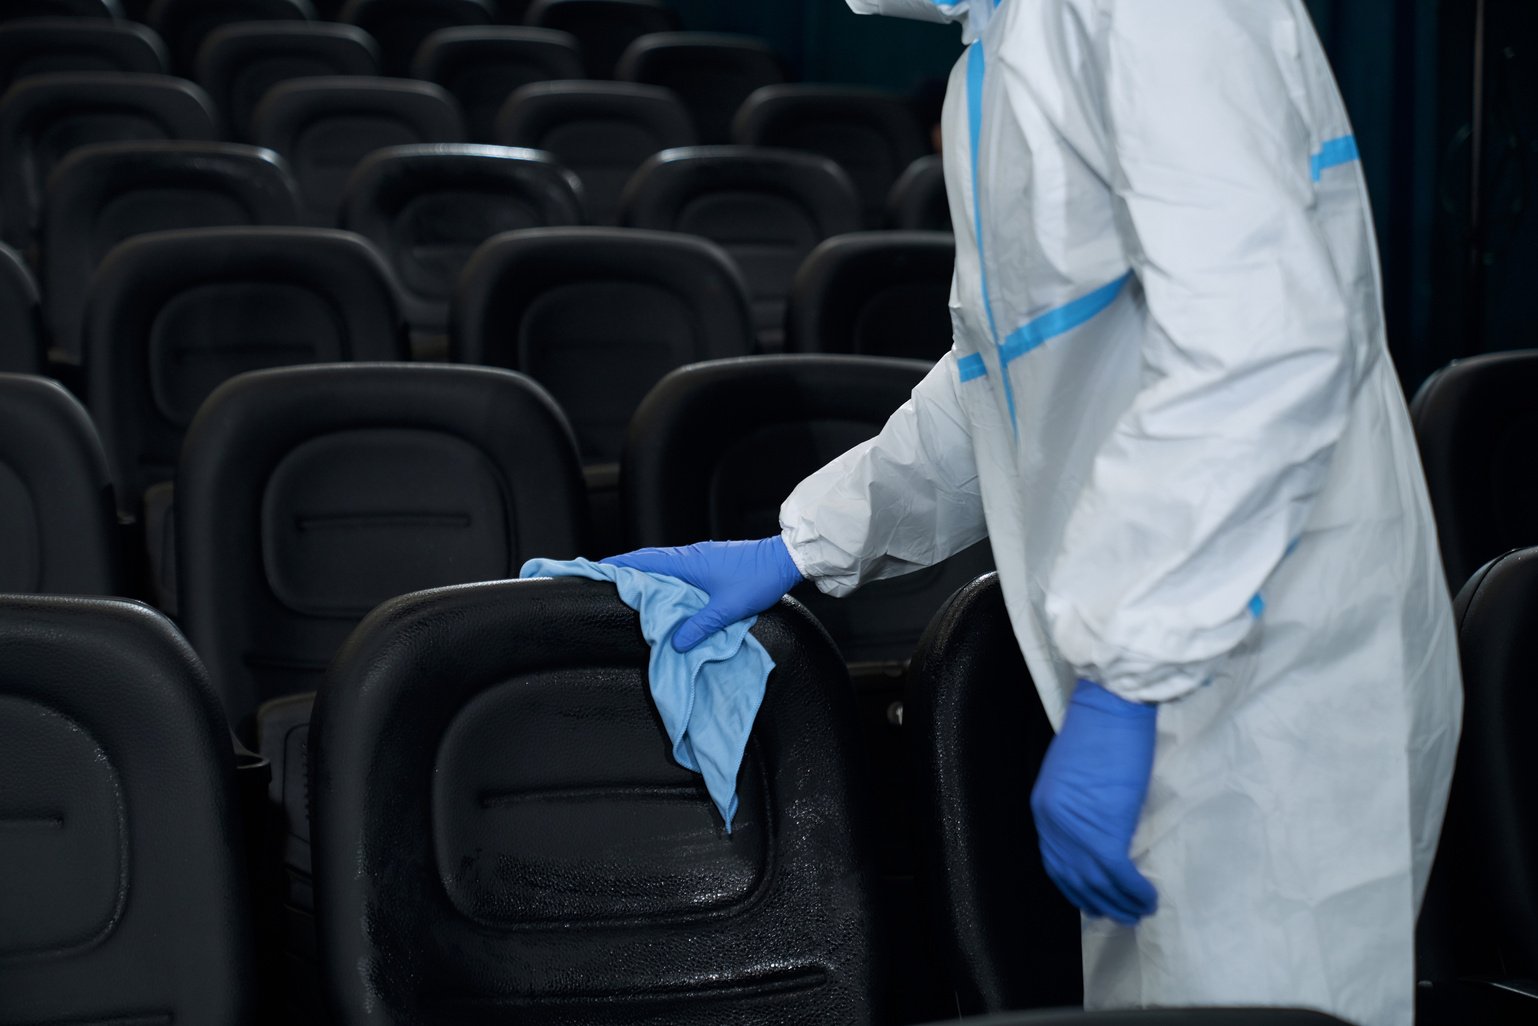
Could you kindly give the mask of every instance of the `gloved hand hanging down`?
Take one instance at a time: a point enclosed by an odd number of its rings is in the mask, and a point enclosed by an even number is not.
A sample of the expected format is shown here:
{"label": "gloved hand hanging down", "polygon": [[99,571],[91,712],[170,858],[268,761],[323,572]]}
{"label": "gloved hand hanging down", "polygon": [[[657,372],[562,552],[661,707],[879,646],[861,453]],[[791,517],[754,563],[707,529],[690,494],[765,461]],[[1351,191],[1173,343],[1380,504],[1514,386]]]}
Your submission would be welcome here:
{"label": "gloved hand hanging down", "polygon": [[803,579],[780,536],[750,541],[710,541],[677,548],[648,548],[602,559],[600,563],[671,576],[700,589],[710,597],[707,606],[677,629],[671,641],[675,651],[686,652],[725,626],[768,609]]}
{"label": "gloved hand hanging down", "polygon": [[1153,886],[1138,872],[1128,852],[1147,793],[1153,762],[1157,706],[1126,701],[1091,681],[1079,680],[1060,731],[1051,744],[1038,775],[1031,800],[1044,863],[1048,875],[1073,904],[1092,917],[1107,917],[1126,926],[1156,911],[1158,897]]}

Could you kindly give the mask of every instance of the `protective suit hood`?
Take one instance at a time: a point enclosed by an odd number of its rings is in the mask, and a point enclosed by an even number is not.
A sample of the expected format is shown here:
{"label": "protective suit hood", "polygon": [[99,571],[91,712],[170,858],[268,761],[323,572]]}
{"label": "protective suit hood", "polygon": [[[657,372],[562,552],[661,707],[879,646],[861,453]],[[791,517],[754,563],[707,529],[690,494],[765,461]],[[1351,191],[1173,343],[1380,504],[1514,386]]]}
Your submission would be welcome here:
{"label": "protective suit hood", "polygon": [[955,0],[951,3],[940,0],[847,0],[849,6],[856,14],[874,14],[935,22],[956,22],[961,24],[965,38],[970,41],[983,27],[996,4],[994,0]]}

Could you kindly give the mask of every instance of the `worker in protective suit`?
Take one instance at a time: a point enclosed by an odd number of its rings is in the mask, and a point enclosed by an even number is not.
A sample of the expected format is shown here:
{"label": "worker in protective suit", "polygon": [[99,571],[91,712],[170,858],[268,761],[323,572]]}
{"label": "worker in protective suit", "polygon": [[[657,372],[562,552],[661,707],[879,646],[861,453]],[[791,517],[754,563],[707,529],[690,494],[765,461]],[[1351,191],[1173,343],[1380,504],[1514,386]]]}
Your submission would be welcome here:
{"label": "worker in protective suit", "polygon": [[1457,738],[1461,692],[1450,609],[1419,459],[1385,342],[1373,230],[1352,129],[1301,0],[848,0],[856,11],[960,22],[968,45],[951,78],[944,120],[945,166],[958,248],[951,304],[955,344],[876,437],[804,480],[782,506],[779,538],[632,553],[617,561],[697,583],[712,605],[673,637],[685,649],[719,625],[763,610],[804,576],[830,595],[932,564],[988,535],[1017,639],[1057,733],[1031,798],[1048,873],[1084,913],[1085,1002],[1092,1008],[1225,1004],[1313,1006],[1365,1026],[1411,1026],[1414,926],[1442,819]]}

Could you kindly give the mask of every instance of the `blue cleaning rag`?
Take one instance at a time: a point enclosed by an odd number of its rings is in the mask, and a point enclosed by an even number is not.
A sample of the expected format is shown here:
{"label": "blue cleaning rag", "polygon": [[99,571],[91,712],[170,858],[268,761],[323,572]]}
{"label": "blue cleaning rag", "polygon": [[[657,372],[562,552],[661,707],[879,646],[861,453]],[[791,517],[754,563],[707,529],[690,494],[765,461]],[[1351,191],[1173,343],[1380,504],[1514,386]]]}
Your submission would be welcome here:
{"label": "blue cleaning rag", "polygon": [[614,582],[622,601],[639,613],[643,635],[650,646],[649,677],[652,696],[673,746],[673,757],[682,767],[701,774],[730,834],[738,803],[736,781],[751,728],[763,699],[767,678],[775,665],[764,647],[748,633],[757,617],[736,622],[682,654],[669,643],[675,630],[707,604],[706,593],[673,577],[596,563],[585,559],[563,561],[536,559],[524,563],[519,577],[576,577]]}

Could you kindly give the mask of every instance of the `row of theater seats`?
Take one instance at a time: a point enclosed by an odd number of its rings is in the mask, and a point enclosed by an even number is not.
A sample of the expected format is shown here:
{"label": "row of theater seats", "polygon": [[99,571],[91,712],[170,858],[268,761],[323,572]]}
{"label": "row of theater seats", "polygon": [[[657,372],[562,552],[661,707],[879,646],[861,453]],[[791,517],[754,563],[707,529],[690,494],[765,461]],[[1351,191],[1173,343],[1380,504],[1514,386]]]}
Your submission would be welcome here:
{"label": "row of theater seats", "polygon": [[[299,194],[287,163],[269,151],[230,144],[161,142],[94,144],[74,150],[54,171],[40,209],[40,225],[32,252],[40,271],[40,287],[31,285],[26,262],[6,254],[7,323],[16,325],[0,343],[0,369],[26,369],[42,347],[24,315],[34,292],[42,293],[44,327],[57,363],[78,364],[93,277],[118,243],[149,232],[200,227],[279,227],[301,223]],[[666,150],[644,161],[623,189],[618,220],[629,227],[694,235],[719,244],[747,287],[757,348],[764,352],[874,345],[884,355],[939,354],[950,331],[945,306],[926,291],[903,317],[866,326],[864,342],[829,341],[803,308],[791,314],[787,344],[786,303],[797,271],[818,243],[859,229],[857,207],[846,175],[826,158],[789,150],[743,147],[701,147]],[[350,175],[339,196],[340,226],[364,236],[382,255],[419,350],[442,355],[456,282],[476,247],[503,231],[586,223],[588,194],[569,169],[542,152],[447,144],[388,147],[371,152]],[[915,252],[917,237],[894,232],[888,244],[872,238],[861,244],[866,252]],[[935,232],[920,273],[948,275],[950,263]],[[920,268],[867,268],[912,280]]]}
{"label": "row of theater seats", "polygon": [[381,77],[362,30],[277,22],[240,23],[216,31],[204,45],[198,84],[159,73],[148,29],[74,22],[22,21],[0,24],[0,141],[9,155],[0,162],[0,183],[7,195],[3,237],[16,244],[27,241],[36,199],[66,149],[91,141],[138,139],[229,140],[270,147],[292,160],[310,223],[333,224],[341,185],[352,167],[372,149],[405,143],[478,142],[548,149],[578,172],[588,187],[593,216],[601,222],[613,220],[619,188],[646,156],[670,147],[729,143],[802,149],[827,156],[844,167],[856,188],[865,226],[880,226],[887,197],[903,170],[932,150],[925,131],[903,100],[873,90],[791,83],[767,70],[775,61],[759,41],[706,34],[669,33],[639,37],[627,51],[626,66],[638,81],[572,81],[580,71],[575,45],[544,29],[446,30],[422,40],[417,66],[423,78]]}
{"label": "row of theater seats", "polygon": [[[807,1023],[847,1026],[913,1021],[892,1005],[890,934],[879,905],[868,779],[839,655],[808,612],[789,600],[760,618],[753,632],[776,662],[737,783],[741,803],[729,837],[698,781],[672,763],[646,689],[647,649],[635,617],[604,584],[547,580],[496,582],[421,592],[389,600],[363,619],[330,667],[315,711],[310,803],[321,984],[336,1023],[568,1023],[603,1026]],[[208,1026],[306,1021],[264,1005],[270,986],[258,968],[261,880],[246,867],[263,852],[242,814],[239,767],[205,669],[172,624],[142,606],[118,600],[0,595],[0,765],[8,785],[0,857],[15,885],[0,891],[0,1016],[7,1022],[194,1022]],[[961,1009],[1068,1004],[1077,988],[1077,919],[1030,860],[1029,816],[1008,817],[969,786],[1000,787],[997,774],[970,767],[978,736],[999,741],[1005,711],[1024,717],[1002,750],[1027,788],[1046,729],[1021,680],[984,679],[1004,709],[975,694],[978,670],[1022,671],[995,582],[985,578],[962,591],[937,622],[914,661],[932,719],[912,724],[918,748],[967,773],[947,779],[941,805],[924,809],[944,869],[926,877]],[[1298,1010],[1163,1010],[1140,1013],[1007,1015],[967,1021],[979,1026],[1338,1026],[1333,1017]],[[999,837],[1004,822],[1025,836]]]}

